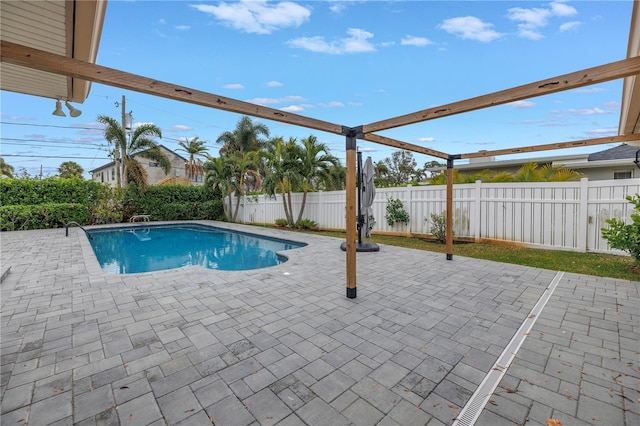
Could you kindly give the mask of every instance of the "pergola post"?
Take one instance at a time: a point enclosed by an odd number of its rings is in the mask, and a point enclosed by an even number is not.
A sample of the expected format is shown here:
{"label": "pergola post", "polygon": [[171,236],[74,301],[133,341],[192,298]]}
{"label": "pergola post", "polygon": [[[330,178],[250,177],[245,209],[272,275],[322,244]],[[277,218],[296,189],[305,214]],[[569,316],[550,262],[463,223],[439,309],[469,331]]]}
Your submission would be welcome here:
{"label": "pergola post", "polygon": [[355,129],[345,128],[343,132],[346,137],[346,238],[346,294],[347,298],[353,299],[356,298],[357,285],[356,284],[356,180],[356,137],[357,133]]}
{"label": "pergola post", "polygon": [[446,260],[453,260],[453,175],[454,159],[452,155],[447,158],[446,181],[446,256]]}

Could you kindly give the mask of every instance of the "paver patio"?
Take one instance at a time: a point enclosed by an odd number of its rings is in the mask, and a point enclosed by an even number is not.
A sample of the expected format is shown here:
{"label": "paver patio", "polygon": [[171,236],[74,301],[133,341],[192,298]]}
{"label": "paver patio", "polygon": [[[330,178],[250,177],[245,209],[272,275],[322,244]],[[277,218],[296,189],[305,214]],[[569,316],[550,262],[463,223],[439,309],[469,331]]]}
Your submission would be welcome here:
{"label": "paver patio", "polygon": [[[214,225],[307,242],[309,246],[287,252],[290,260],[277,266],[253,271],[229,272],[193,268],[120,276],[103,273],[82,230],[73,228],[67,238],[63,229],[1,233],[1,269],[12,268],[1,284],[1,425],[77,424],[172,425],[451,425],[488,373],[556,275],[553,271],[459,257],[447,262],[444,255],[381,245],[380,253],[357,253],[357,299],[345,298],[345,255],[338,239],[223,223]],[[562,278],[475,424],[482,425],[546,425],[547,418],[555,418],[567,425],[640,425],[640,283],[566,273]]]}

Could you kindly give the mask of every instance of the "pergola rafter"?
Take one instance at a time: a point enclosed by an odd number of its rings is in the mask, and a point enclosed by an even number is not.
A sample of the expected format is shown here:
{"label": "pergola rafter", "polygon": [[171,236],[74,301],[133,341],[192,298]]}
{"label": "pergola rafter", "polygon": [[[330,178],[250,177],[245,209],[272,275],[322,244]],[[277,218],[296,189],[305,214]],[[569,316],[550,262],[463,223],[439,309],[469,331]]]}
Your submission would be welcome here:
{"label": "pergola rafter", "polygon": [[347,228],[346,249],[347,297],[356,298],[356,257],[355,234],[356,200],[356,140],[360,139],[447,160],[447,222],[446,255],[448,260],[452,259],[453,237],[452,227],[453,187],[452,181],[454,160],[458,159],[539,151],[638,140],[640,135],[634,134],[533,146],[454,155],[379,135],[375,132],[480,109],[631,76],[640,75],[640,57],[634,57],[541,81],[380,121],[357,127],[349,127],[192,89],[66,57],[2,40],[0,47],[0,61],[25,67],[49,72],[175,100],[285,123],[345,136],[347,172],[346,189],[346,222]]}
{"label": "pergola rafter", "polygon": [[532,83],[464,100],[430,108],[400,116],[364,125],[362,130],[365,134],[449,116],[462,113],[505,104],[517,101],[550,94],[640,74],[640,57],[632,57],[615,62],[562,75]]}

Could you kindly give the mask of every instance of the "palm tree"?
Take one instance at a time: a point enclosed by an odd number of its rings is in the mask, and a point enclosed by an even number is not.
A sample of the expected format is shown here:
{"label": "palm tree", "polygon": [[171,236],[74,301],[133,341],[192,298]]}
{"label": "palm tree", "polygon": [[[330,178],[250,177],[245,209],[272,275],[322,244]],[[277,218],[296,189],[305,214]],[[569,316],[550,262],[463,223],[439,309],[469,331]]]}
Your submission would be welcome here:
{"label": "palm tree", "polygon": [[0,157],[0,176],[6,176],[10,178],[14,177],[13,172],[14,174],[15,169],[13,166],[5,162],[4,158]]}
{"label": "palm tree", "polygon": [[257,151],[243,152],[238,151],[224,156],[229,163],[232,169],[232,176],[236,198],[236,205],[232,217],[232,222],[236,221],[241,198],[245,191],[250,189],[259,190],[261,183],[261,178],[258,172],[258,166],[260,159]]}
{"label": "palm tree", "polygon": [[260,123],[254,124],[249,116],[242,116],[238,122],[234,131],[226,131],[219,136],[216,142],[223,145],[220,150],[221,155],[232,152],[239,151],[243,152],[258,151],[266,145],[266,141],[260,138],[260,136],[269,137],[269,130],[267,126]]}
{"label": "palm tree", "polygon": [[330,178],[330,166],[339,166],[339,160],[330,153],[328,147],[324,144],[318,142],[317,137],[311,135],[301,140],[301,145],[297,145],[294,154],[297,157],[292,166],[296,168],[301,180],[301,187],[303,192],[303,196],[299,213],[296,223],[302,219],[303,214],[306,204],[307,193],[318,188],[322,182],[327,182]]}
{"label": "palm tree", "polygon": [[290,227],[295,226],[292,209],[291,194],[293,187],[299,180],[299,176],[293,168],[289,166],[294,160],[293,153],[296,147],[296,138],[290,138],[288,142],[284,142],[283,137],[278,137],[269,141],[267,149],[261,152],[265,160],[264,190],[267,194],[274,195],[281,194],[285,213],[286,219]]}
{"label": "palm tree", "polygon": [[[219,191],[221,195],[224,213],[227,221],[232,222],[233,217],[231,208],[232,204],[232,195],[236,188],[233,178],[234,171],[230,160],[225,157],[221,157],[215,158],[211,157],[204,163],[205,177],[205,186],[215,191]],[[225,197],[228,197],[228,206],[225,202]]]}
{"label": "palm tree", "polygon": [[58,168],[58,170],[60,177],[65,178],[77,177],[82,179],[83,177],[84,169],[77,163],[73,161],[67,161],[62,163]]}
{"label": "palm tree", "polygon": [[196,156],[207,157],[207,149],[204,141],[201,141],[197,136],[186,142],[182,141],[178,142],[181,148],[177,150],[186,152],[190,155],[187,163],[185,166],[188,178],[192,180],[198,176],[201,176],[205,173],[201,161],[195,159]]}
{"label": "palm tree", "polygon": [[172,166],[170,160],[162,151],[160,147],[152,138],[157,137],[162,138],[161,130],[153,124],[149,123],[138,126],[132,133],[128,141],[125,132],[117,121],[110,117],[102,115],[98,117],[98,122],[105,124],[105,138],[109,143],[113,143],[120,151],[123,163],[122,176],[123,186],[126,186],[130,180],[134,181],[142,191],[147,187],[147,174],[142,164],[135,157],[137,156],[149,159],[159,163],[165,174],[168,174]]}

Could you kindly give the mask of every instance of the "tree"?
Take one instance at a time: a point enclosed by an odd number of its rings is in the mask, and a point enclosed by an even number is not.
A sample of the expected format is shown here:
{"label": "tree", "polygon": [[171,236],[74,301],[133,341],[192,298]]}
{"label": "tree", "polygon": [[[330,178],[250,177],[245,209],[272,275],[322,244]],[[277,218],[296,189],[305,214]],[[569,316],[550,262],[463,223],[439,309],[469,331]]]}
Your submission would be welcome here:
{"label": "tree", "polygon": [[[550,164],[546,164],[541,167],[535,162],[523,164],[516,173],[503,172],[497,172],[487,169],[475,174],[464,174],[455,169],[453,171],[453,184],[464,183],[472,183],[478,180],[488,183],[511,182],[558,182],[578,179],[584,176],[582,174],[563,165],[554,166]],[[446,183],[446,174],[442,173],[431,178],[431,184],[436,185],[441,185]]]}
{"label": "tree", "polygon": [[221,155],[237,151],[245,152],[258,151],[266,145],[266,140],[259,138],[262,136],[269,138],[269,130],[267,126],[263,124],[254,124],[249,116],[242,116],[236,125],[236,128],[232,131],[226,131],[219,136],[216,142],[222,144],[220,151]]}
{"label": "tree", "polygon": [[243,152],[238,151],[223,157],[229,164],[232,170],[232,179],[234,183],[233,187],[236,197],[236,205],[232,217],[232,222],[237,221],[237,215],[239,210],[240,200],[245,191],[250,189],[259,190],[261,183],[261,178],[258,172],[258,166],[260,159],[257,151]]}
{"label": "tree", "polygon": [[375,187],[390,187],[389,178],[389,170],[384,161],[380,161],[374,163],[374,175],[375,173],[374,182]]}
{"label": "tree", "polygon": [[6,176],[10,178],[14,177],[13,173],[15,172],[15,168],[11,165],[5,162],[4,158],[0,157],[0,176]]}
{"label": "tree", "polygon": [[83,179],[84,170],[81,165],[73,161],[65,161],[58,167],[58,171],[60,175],[60,177],[65,178],[77,177]]}
{"label": "tree", "polygon": [[388,172],[388,180],[391,185],[395,186],[407,183],[416,180],[416,173],[417,163],[413,157],[413,153],[405,150],[393,152],[391,157],[383,160]]}
{"label": "tree", "polygon": [[[206,187],[215,191],[219,191],[222,198],[222,210],[224,211],[224,215],[229,223],[233,217],[231,213],[231,195],[234,190],[232,175],[233,177],[233,169],[229,161],[222,157],[214,158],[212,157],[204,163],[205,177],[204,183]],[[229,204],[225,204],[225,197],[229,197]]]}
{"label": "tree", "polygon": [[198,156],[206,158],[207,156],[207,149],[204,141],[201,141],[197,136],[187,141],[180,141],[179,144],[181,148],[178,150],[186,152],[189,154],[189,158],[185,166],[187,177],[192,180],[198,176],[204,175],[204,171],[202,163],[200,160],[196,160],[195,157]]}
{"label": "tree", "polygon": [[289,166],[294,168],[299,175],[301,188],[303,192],[303,196],[299,213],[296,223],[300,221],[302,218],[306,203],[307,193],[320,187],[325,182],[330,181],[330,166],[339,166],[339,160],[331,154],[326,144],[318,142],[317,137],[312,135],[301,140],[301,145],[296,145],[292,151],[293,155],[292,162]]}
{"label": "tree", "polygon": [[165,173],[168,174],[172,166],[169,159],[154,140],[155,137],[161,138],[162,134],[160,129],[152,123],[142,124],[135,129],[128,140],[125,132],[117,121],[113,118],[101,115],[97,120],[106,125],[105,132],[105,138],[109,143],[113,143],[119,149],[122,159],[122,182],[125,187],[130,180],[133,180],[143,192],[147,185],[147,174],[142,164],[135,157],[137,156],[149,159],[158,163]]}
{"label": "tree", "polygon": [[291,165],[295,158],[294,151],[296,148],[296,138],[290,138],[288,142],[284,142],[283,137],[278,137],[269,141],[267,148],[261,154],[265,160],[265,166],[264,189],[267,194],[274,195],[281,194],[287,223],[291,227],[295,226],[292,209],[291,194],[293,186],[299,182],[299,176]]}

